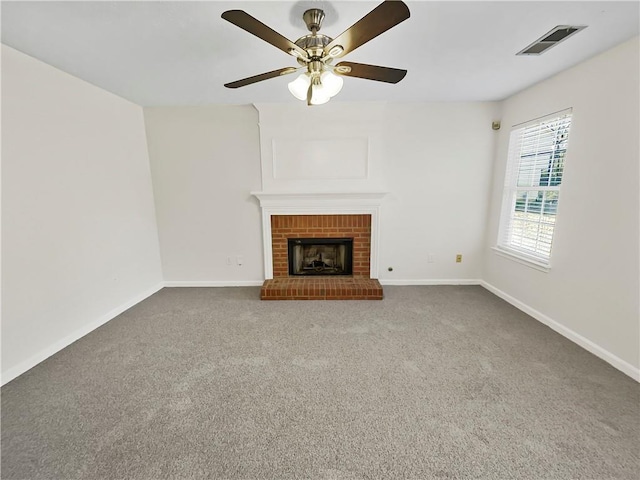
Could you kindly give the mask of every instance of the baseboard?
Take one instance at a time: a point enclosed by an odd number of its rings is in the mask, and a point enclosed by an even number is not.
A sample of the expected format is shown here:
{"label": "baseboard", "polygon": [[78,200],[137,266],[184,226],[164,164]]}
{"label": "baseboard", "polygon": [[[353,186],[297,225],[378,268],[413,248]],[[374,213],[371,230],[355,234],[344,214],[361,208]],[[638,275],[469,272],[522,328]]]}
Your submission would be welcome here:
{"label": "baseboard", "polygon": [[237,287],[260,286],[265,282],[262,280],[230,280],[226,281],[164,281],[164,287]]}
{"label": "baseboard", "polygon": [[[164,281],[164,287],[235,287],[258,286],[263,286],[264,280],[230,280],[228,281]],[[407,286],[412,285],[480,285],[482,280],[476,279],[435,279],[413,280],[403,280],[387,279],[378,281],[383,285]]]}
{"label": "baseboard", "polygon": [[588,339],[542,313],[527,305],[485,281],[481,281],[480,285],[486,289],[537,320],[546,325],[558,333],[610,364],[614,367],[640,383],[640,369],[635,367]]}
{"label": "baseboard", "polygon": [[[387,279],[379,281],[382,285],[399,286],[422,285],[480,285],[486,289],[575,343],[610,364],[614,367],[640,383],[640,370],[622,359],[577,333],[483,280],[475,279],[441,279],[403,280]],[[256,280],[239,280],[235,281],[170,281],[162,282],[150,289],[138,295],[89,324],[67,336],[28,359],[2,373],[1,385],[5,384],[22,374],[56,353],[165,287],[220,287],[261,286],[264,281]]]}
{"label": "baseboard", "polygon": [[164,287],[164,283],[162,282],[152,288],[132,298],[123,304],[103,315],[94,321],[77,330],[51,345],[24,361],[2,373],[1,385],[4,385],[66,347],[114,318],[157,292]]}
{"label": "baseboard", "polygon": [[407,280],[385,279],[378,279],[381,285],[399,286],[424,285],[480,285],[482,281],[478,279],[423,279],[413,280],[415,279]]}

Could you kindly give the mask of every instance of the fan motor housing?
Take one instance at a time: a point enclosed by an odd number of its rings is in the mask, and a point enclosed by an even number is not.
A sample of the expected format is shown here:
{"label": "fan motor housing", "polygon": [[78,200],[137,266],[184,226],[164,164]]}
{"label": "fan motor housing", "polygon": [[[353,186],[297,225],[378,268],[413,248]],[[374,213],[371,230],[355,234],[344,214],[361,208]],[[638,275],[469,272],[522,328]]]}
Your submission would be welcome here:
{"label": "fan motor housing", "polygon": [[[304,36],[295,41],[295,44],[307,52],[310,58],[320,58],[324,56],[324,48],[333,40],[332,38],[322,34],[311,34]],[[297,59],[300,64],[304,65],[307,63],[302,59]]]}

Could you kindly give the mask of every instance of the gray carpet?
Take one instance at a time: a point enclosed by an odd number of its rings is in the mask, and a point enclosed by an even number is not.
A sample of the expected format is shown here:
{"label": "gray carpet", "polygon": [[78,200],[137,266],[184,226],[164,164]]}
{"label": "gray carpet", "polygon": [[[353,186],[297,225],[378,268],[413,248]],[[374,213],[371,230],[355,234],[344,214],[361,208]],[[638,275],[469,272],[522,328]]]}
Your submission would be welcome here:
{"label": "gray carpet", "polygon": [[260,302],[258,288],[164,289],[2,388],[2,479],[122,479],[193,478],[248,479],[388,479],[477,478],[500,479],[637,479],[640,471],[640,384],[478,286],[385,287],[385,301],[332,301]]}

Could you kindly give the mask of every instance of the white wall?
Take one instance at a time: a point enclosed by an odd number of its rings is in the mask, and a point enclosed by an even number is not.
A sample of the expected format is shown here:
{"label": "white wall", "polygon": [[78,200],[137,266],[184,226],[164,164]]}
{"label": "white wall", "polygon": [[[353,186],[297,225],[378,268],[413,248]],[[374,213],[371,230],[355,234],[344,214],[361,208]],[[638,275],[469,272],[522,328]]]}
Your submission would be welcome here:
{"label": "white wall", "polygon": [[[260,106],[260,128],[256,109],[248,106],[185,108],[145,108],[145,118],[154,185],[164,274],[169,283],[206,285],[260,283],[264,278],[260,210],[250,191],[273,190],[322,191],[325,183],[329,191],[372,190],[389,192],[382,203],[380,249],[380,280],[387,283],[410,283],[477,282],[481,277],[482,256],[495,132],[490,127],[497,111],[494,103],[453,104],[449,103],[372,105],[328,105],[326,110],[310,110],[313,138],[347,140],[364,138],[369,160],[367,177],[363,179],[342,179],[339,173],[328,180],[302,179],[297,186],[290,176],[280,179],[271,174],[272,148],[284,125],[294,139],[298,133],[290,118],[305,121],[296,102],[291,105]],[[260,130],[263,136],[262,152],[268,185],[261,185]],[[333,122],[319,118],[339,110]],[[245,265],[237,267],[234,257],[243,254]],[[455,264],[455,253],[463,253],[463,263]],[[364,116],[366,121],[354,123],[353,119]],[[428,254],[433,254],[434,262],[428,263]],[[230,255],[233,265],[225,264]]]}
{"label": "white wall", "polygon": [[2,381],[6,382],[161,287],[162,277],[142,108],[10,48],[2,46]]}
{"label": "white wall", "polygon": [[[495,162],[484,275],[489,285],[527,306],[532,313],[636,378],[640,364],[639,277],[639,58],[638,37],[617,47],[510,98],[504,102],[500,135]],[[563,109],[573,106],[573,118],[552,254],[552,269],[546,274],[497,255],[488,248],[496,244],[510,126]]]}
{"label": "white wall", "polygon": [[[490,128],[498,107],[493,103],[389,104],[386,115],[387,123],[384,130],[387,140],[384,155],[384,175],[390,193],[382,204],[380,278],[383,283],[446,283],[458,280],[476,280],[482,278],[483,249],[490,188],[491,169],[496,133]],[[459,253],[463,255],[462,263],[455,263],[455,256]],[[433,263],[429,263],[429,254],[434,259]]]}
{"label": "white wall", "polygon": [[[211,107],[159,108],[145,108],[144,112],[156,203],[164,279],[172,286],[188,281],[190,285],[242,284],[261,284],[264,279],[261,240],[261,218],[257,200],[249,192],[260,189],[260,167],[258,114],[253,106],[215,106]],[[243,257],[243,265],[239,266],[236,259],[239,255]],[[231,257],[231,265],[227,264],[227,257]]]}

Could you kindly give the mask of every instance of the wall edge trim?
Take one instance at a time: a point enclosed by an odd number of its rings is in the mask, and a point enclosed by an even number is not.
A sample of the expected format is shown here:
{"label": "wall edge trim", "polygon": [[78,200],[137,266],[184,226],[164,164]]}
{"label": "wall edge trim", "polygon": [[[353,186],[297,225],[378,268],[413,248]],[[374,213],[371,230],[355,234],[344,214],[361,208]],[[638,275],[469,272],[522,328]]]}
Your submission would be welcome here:
{"label": "wall edge trim", "polygon": [[381,285],[396,286],[412,286],[410,285],[419,286],[456,285],[481,285],[482,280],[478,279],[396,279],[378,279]]}
{"label": "wall edge trim", "polygon": [[1,384],[3,386],[32,368],[93,331],[144,300],[164,288],[164,282],[160,282],[153,287],[135,296],[119,306],[102,315],[95,320],[76,330],[53,344],[48,346],[29,358],[1,373]]}
{"label": "wall edge trim", "polygon": [[621,372],[640,383],[640,368],[637,368],[590,340],[535,309],[508,294],[489,283],[483,280],[480,284],[484,288],[555,331],[569,340],[608,363]]}
{"label": "wall edge trim", "polygon": [[243,287],[262,286],[265,280],[236,280],[214,281],[205,280],[205,281],[164,281],[164,287],[170,288],[181,287]]}
{"label": "wall edge trim", "polygon": [[[479,285],[558,333],[611,365],[615,368],[640,383],[640,370],[597,344],[494,286],[486,281],[478,279],[432,279],[390,280],[379,280],[382,285],[396,286],[463,285]],[[101,316],[93,322],[75,331],[24,361],[2,373],[1,386],[6,384],[68,346],[164,288],[181,287],[224,287],[261,286],[264,282],[260,280],[238,280],[236,281],[169,281],[161,282]]]}

